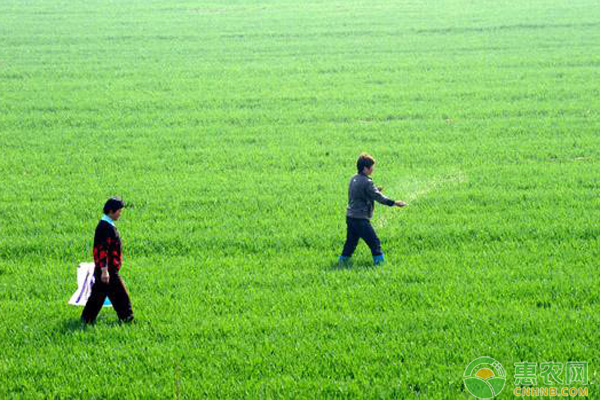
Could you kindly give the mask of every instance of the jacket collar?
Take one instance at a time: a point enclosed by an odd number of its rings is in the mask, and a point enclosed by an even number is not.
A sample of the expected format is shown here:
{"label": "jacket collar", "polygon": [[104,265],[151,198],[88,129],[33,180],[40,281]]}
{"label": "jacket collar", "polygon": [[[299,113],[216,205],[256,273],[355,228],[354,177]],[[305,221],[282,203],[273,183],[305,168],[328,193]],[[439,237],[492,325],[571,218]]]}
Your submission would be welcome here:
{"label": "jacket collar", "polygon": [[358,174],[363,176],[370,180],[372,180],[371,177],[365,174],[361,171],[361,172],[358,173]]}
{"label": "jacket collar", "polygon": [[109,223],[110,225],[115,226],[114,222],[115,221],[108,216],[109,215],[104,214],[101,219],[101,220]]}

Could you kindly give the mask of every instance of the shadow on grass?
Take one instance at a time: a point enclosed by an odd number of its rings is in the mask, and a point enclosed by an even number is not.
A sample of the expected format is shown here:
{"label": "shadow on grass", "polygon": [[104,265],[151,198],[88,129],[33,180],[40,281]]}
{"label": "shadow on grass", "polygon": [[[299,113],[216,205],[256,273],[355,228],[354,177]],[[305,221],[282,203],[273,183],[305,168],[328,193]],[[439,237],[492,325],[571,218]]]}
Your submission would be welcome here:
{"label": "shadow on grass", "polygon": [[64,320],[57,328],[57,332],[64,334],[72,333],[86,330],[87,326],[83,324],[79,318],[72,319]]}
{"label": "shadow on grass", "polygon": [[137,321],[127,322],[122,322],[118,320],[111,320],[99,317],[94,324],[84,324],[79,318],[71,319],[64,320],[57,328],[57,332],[64,334],[86,331],[86,330],[93,329],[97,326],[112,327],[116,327],[135,326],[137,323]]}
{"label": "shadow on grass", "polygon": [[348,262],[341,265],[337,262],[332,263],[328,269],[330,271],[358,270],[374,270],[382,267],[380,266],[375,266],[371,260],[353,260],[352,262]]}

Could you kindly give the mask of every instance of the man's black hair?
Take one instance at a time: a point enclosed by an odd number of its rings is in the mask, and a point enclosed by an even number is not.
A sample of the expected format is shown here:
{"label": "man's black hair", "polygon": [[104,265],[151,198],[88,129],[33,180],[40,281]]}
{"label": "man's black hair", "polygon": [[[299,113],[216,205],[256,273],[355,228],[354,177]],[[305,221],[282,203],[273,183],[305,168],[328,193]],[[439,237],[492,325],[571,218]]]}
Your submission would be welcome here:
{"label": "man's black hair", "polygon": [[108,214],[107,215],[111,212],[115,212],[125,207],[125,203],[118,197],[113,197],[109,199],[108,199],[104,206],[103,210],[104,214]]}
{"label": "man's black hair", "polygon": [[357,161],[357,170],[360,174],[366,166],[368,168],[375,164],[375,162],[374,158],[370,155],[366,153],[362,153],[359,157]]}

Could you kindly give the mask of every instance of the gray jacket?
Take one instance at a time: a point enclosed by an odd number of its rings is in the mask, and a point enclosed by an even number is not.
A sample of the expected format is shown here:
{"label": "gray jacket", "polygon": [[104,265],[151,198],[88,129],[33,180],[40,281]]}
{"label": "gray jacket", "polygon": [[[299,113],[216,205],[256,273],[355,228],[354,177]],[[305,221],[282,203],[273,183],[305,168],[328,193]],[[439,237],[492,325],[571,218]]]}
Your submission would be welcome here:
{"label": "gray jacket", "polygon": [[378,188],[368,176],[361,173],[358,173],[351,178],[348,192],[349,202],[346,215],[351,218],[364,219],[368,219],[372,218],[374,209],[374,201],[390,206],[394,206],[395,202],[381,194],[380,190]]}

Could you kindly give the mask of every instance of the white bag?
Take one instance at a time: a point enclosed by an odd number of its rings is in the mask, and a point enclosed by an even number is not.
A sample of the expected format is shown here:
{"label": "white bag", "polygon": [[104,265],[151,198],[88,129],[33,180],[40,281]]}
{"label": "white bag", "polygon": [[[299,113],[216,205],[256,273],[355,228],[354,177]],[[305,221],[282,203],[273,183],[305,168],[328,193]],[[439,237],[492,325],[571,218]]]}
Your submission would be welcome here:
{"label": "white bag", "polygon": [[[77,281],[78,287],[76,292],[72,296],[69,301],[69,305],[81,306],[85,306],[90,296],[92,287],[94,283],[94,270],[95,266],[94,263],[79,263],[77,270]],[[112,307],[110,300],[106,297],[103,307]]]}

